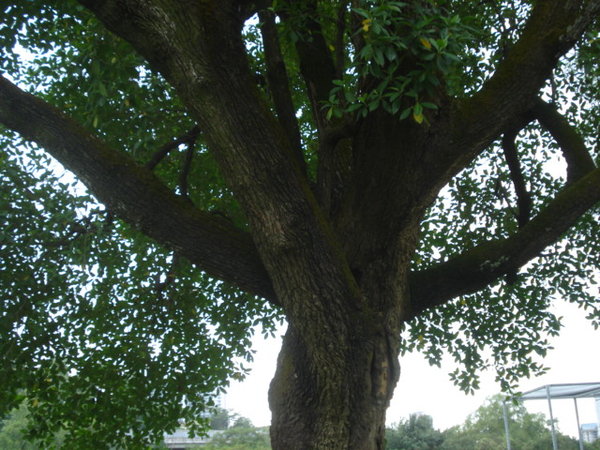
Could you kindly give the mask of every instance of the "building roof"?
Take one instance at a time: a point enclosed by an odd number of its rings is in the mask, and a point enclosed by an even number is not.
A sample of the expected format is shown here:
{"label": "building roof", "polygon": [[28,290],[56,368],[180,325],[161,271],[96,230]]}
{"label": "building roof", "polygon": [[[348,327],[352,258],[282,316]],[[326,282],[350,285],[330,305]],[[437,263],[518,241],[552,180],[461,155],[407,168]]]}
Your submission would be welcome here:
{"label": "building roof", "polygon": [[521,394],[520,399],[525,400],[545,399],[549,398],[554,399],[583,398],[600,397],[600,382],[596,382],[592,383],[579,383],[557,384],[545,385]]}

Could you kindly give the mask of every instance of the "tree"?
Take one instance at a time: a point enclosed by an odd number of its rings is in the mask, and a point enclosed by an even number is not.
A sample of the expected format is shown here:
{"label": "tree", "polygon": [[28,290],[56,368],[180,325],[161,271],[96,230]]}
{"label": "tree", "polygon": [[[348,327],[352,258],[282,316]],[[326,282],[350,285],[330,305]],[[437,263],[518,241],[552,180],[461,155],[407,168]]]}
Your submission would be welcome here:
{"label": "tree", "polygon": [[386,444],[385,448],[389,450],[406,450],[415,449],[413,450],[439,449],[443,441],[443,437],[441,432],[433,428],[433,420],[431,416],[420,414],[411,414],[408,420],[402,421],[390,429],[386,429]]}
{"label": "tree", "polygon": [[229,411],[223,408],[217,408],[213,413],[210,418],[209,427],[214,430],[224,430],[229,428],[230,419],[230,415]]}
{"label": "tree", "polygon": [[[208,450],[270,450],[269,437],[269,432],[267,428],[259,428],[253,427],[250,423],[250,426],[239,427],[235,426],[229,429],[214,435],[209,442],[200,448]],[[241,418],[247,420],[249,419]]]}
{"label": "tree", "polygon": [[[14,409],[4,417],[0,423],[0,448],[6,449],[23,450],[35,450],[41,447],[42,442],[30,442],[25,434],[28,411],[22,404],[20,407]],[[50,444],[52,447],[57,448],[63,445],[63,433],[59,432],[46,442],[46,445]]]}
{"label": "tree", "polygon": [[[256,324],[268,331],[284,316],[287,328],[269,396],[273,417],[270,433],[273,448],[383,448],[385,412],[399,376],[398,353],[420,348],[435,364],[444,349],[463,365],[451,376],[465,391],[477,387],[477,370],[493,364],[504,389],[541,366],[535,358],[549,348],[544,336],[557,333],[561,322],[547,310],[555,294],[580,303],[597,323],[598,306],[590,287],[599,258],[597,202],[600,198],[600,170],[596,167],[598,148],[598,1],[320,0],[79,0],[51,1],[3,2],[1,28],[0,122],[5,128],[2,140],[1,341],[3,391],[0,404],[10,409],[19,390],[27,390],[33,419],[30,431],[41,436],[65,426],[71,446],[121,445],[129,448],[158,439],[181,419],[199,431],[207,422],[197,419],[229,377],[245,375],[240,358],[250,359],[249,338]],[[84,192],[54,164],[56,160],[90,190]],[[548,169],[552,159],[566,162],[566,175]]]}
{"label": "tree", "polygon": [[231,428],[253,428],[253,424],[252,423],[248,418],[241,416],[243,417],[238,417],[236,418],[234,423]]}
{"label": "tree", "polygon": [[[506,449],[506,440],[503,416],[502,396],[495,396],[479,408],[475,413],[468,417],[464,424],[444,431],[444,442],[440,448],[445,450]],[[548,449],[553,445],[549,426],[543,415],[528,413],[522,404],[515,405],[507,402],[509,413],[509,427],[512,447],[525,450]],[[579,449],[578,441],[561,433],[557,433],[559,448],[563,449]]]}

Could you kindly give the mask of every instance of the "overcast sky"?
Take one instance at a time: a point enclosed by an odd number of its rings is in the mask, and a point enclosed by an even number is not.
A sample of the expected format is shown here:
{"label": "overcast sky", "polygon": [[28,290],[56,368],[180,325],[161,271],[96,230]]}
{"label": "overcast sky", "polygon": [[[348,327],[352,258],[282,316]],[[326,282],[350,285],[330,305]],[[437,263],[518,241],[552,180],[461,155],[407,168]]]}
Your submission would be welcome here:
{"label": "overcast sky", "polygon": [[[499,388],[494,379],[494,374],[490,372],[483,375],[480,390],[473,395],[466,395],[449,380],[448,373],[454,368],[451,363],[443,363],[441,368],[431,367],[419,354],[413,354],[401,359],[401,376],[387,415],[388,425],[419,411],[432,416],[435,428],[444,429],[461,423],[484,402],[486,398],[499,392]],[[545,375],[532,379],[523,379],[519,387],[523,392],[548,384],[583,382],[600,382],[600,330],[594,330],[583,311],[572,305],[562,302],[556,306],[557,314],[563,316],[564,327],[559,336],[551,341],[555,348],[549,352],[545,362],[550,369]],[[252,372],[245,381],[232,384],[225,399],[225,407],[243,416],[250,418],[255,425],[264,426],[270,424],[270,413],[267,400],[268,385],[274,373],[277,353],[280,345],[280,339],[264,340],[259,336],[255,340],[256,354]],[[573,400],[554,400],[552,404],[554,415],[559,421],[559,429],[576,437],[577,430]],[[578,404],[581,423],[598,422],[593,399],[579,399]],[[524,404],[530,412],[548,413],[547,401],[529,401]]]}

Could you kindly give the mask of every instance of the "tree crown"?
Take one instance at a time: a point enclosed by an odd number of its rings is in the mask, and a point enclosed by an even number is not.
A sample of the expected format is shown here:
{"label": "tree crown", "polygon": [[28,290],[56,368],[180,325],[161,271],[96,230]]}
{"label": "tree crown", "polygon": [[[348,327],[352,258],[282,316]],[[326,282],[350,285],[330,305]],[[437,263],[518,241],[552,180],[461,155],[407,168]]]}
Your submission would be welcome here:
{"label": "tree crown", "polygon": [[[538,359],[550,348],[546,336],[557,334],[561,321],[548,309],[556,296],[582,305],[597,326],[600,312],[591,283],[597,282],[600,251],[597,202],[600,198],[598,130],[600,126],[598,2],[462,1],[204,1],[191,5],[170,1],[32,1],[3,4],[0,14],[0,123],[5,125],[0,141],[1,214],[0,259],[2,379],[8,380],[0,397],[2,408],[15,407],[26,389],[35,435],[48,435],[62,426],[73,431],[67,438],[84,446],[101,435],[109,444],[134,445],[159,438],[182,417],[198,431],[207,424],[200,415],[231,377],[244,377],[243,360],[251,359],[250,338],[257,326],[271,334],[282,317],[299,318],[308,309],[282,298],[284,281],[274,273],[292,256],[311,268],[300,243],[334,267],[332,276],[359,310],[398,317],[403,329],[402,351],[422,350],[435,365],[446,350],[461,366],[451,376],[464,391],[477,387],[477,371],[493,365],[504,389],[514,388],[517,378],[543,370]],[[379,300],[363,294],[374,286],[391,287]],[[291,201],[270,200],[277,192]],[[57,161],[87,186],[83,188]],[[410,273],[400,269],[409,257]]]}

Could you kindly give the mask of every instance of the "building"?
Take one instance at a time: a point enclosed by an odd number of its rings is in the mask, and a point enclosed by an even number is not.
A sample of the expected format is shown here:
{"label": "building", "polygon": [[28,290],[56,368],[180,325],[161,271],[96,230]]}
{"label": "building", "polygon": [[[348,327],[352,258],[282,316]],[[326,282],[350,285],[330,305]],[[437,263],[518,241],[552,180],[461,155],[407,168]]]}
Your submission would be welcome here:
{"label": "building", "polygon": [[185,428],[178,428],[172,433],[164,435],[164,444],[167,448],[175,450],[183,450],[195,446],[201,445],[207,443],[211,438],[207,436],[190,438]]}
{"label": "building", "polygon": [[[208,430],[206,436],[190,437],[184,423],[180,419],[180,426],[172,433],[166,434],[165,432],[163,444],[169,449],[176,450],[183,450],[194,447],[201,446],[209,442],[215,434],[221,433],[221,430]],[[221,393],[213,398],[215,408],[220,409],[224,408],[224,398]],[[213,415],[214,411],[210,410],[206,410],[200,415],[204,418],[208,418]],[[224,428],[228,428],[228,423],[226,423]]]}
{"label": "building", "polygon": [[598,439],[598,424],[594,423],[581,424],[581,433],[583,441],[587,443],[592,443]]}

